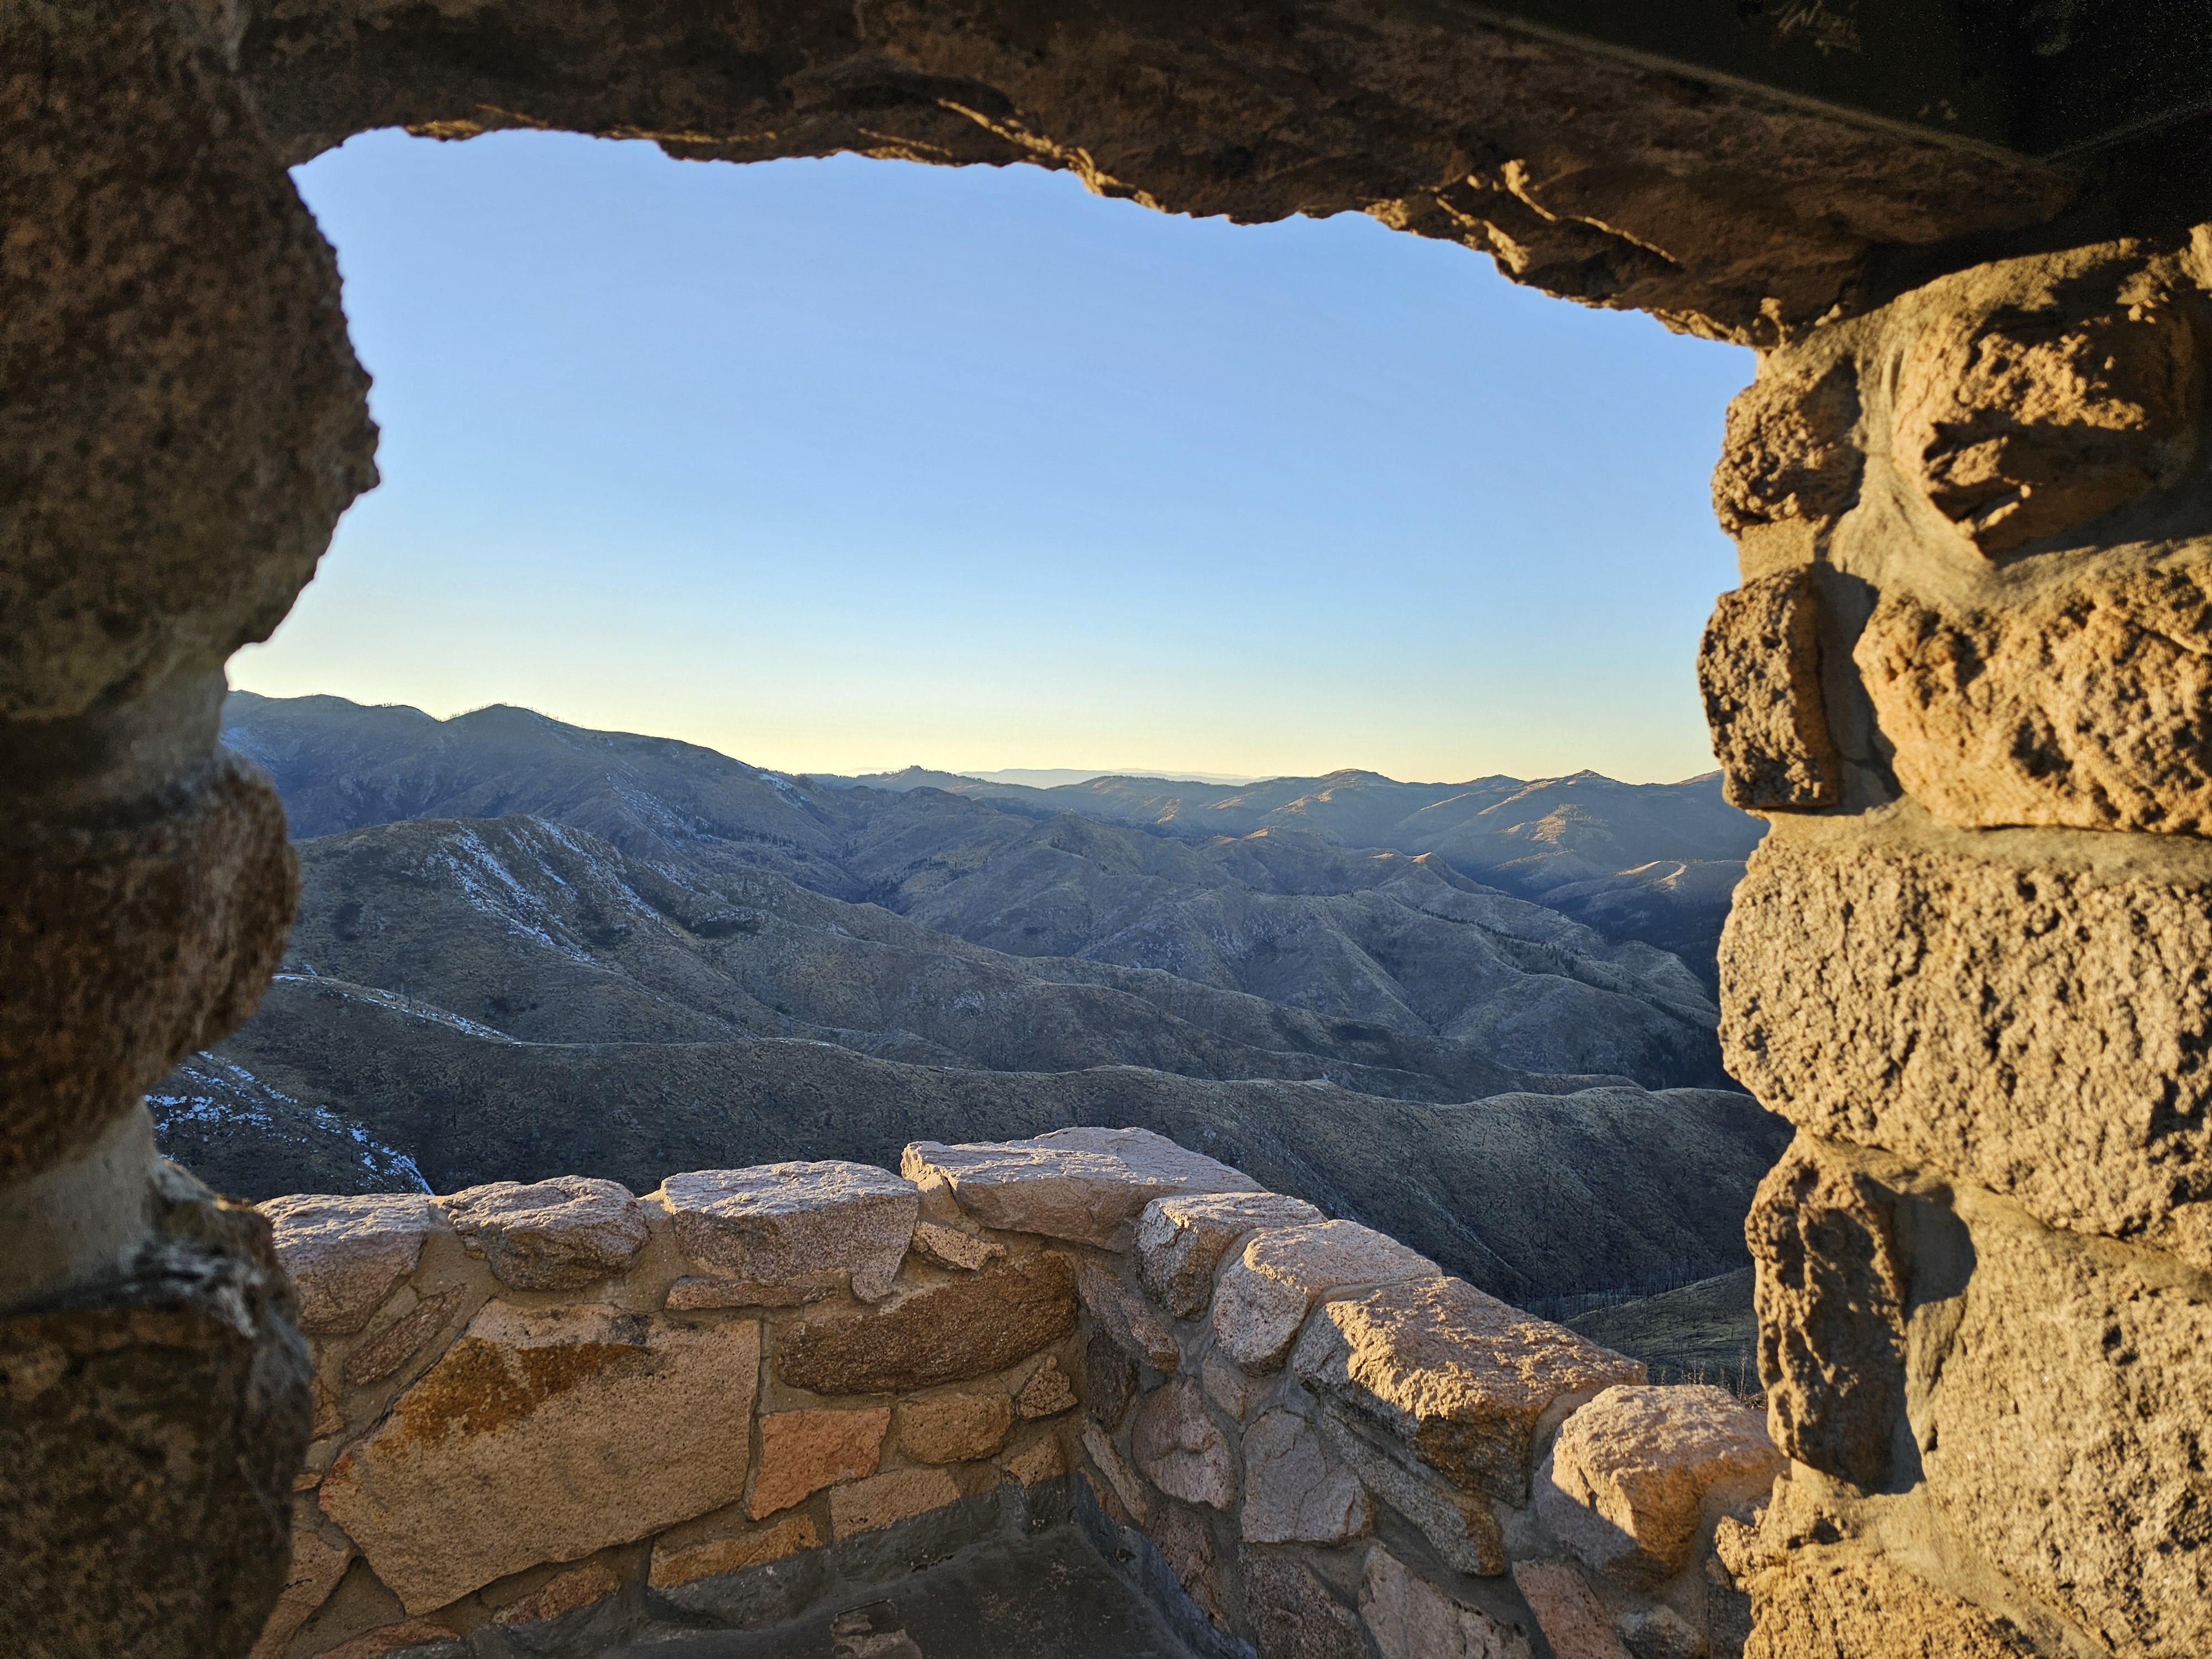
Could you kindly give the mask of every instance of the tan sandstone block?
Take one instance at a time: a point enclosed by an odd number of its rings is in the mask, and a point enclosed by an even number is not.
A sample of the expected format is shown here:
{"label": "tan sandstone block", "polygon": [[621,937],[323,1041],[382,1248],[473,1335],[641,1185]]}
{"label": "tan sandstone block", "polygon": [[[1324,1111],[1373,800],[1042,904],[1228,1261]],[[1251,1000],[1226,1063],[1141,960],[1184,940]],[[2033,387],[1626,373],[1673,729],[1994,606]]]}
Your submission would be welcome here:
{"label": "tan sandstone block", "polygon": [[1315,1428],[1291,1412],[1278,1409],[1261,1417],[1243,1436],[1244,1479],[1240,1515],[1241,1536],[1247,1543],[1340,1543],[1367,1530],[1370,1518],[1364,1492],[1358,1478],[1329,1455]]}
{"label": "tan sandstone block", "polygon": [[1134,1243],[1136,1217],[1153,1198],[1182,1192],[1260,1192],[1259,1183],[1226,1165],[1182,1148],[1165,1137],[1145,1130],[1080,1127],[1053,1132],[1025,1141],[950,1146],[931,1141],[915,1142],[904,1151],[902,1172],[917,1182],[949,1188],[963,1211],[994,1230],[1042,1234],[1120,1251]]}
{"label": "tan sandstone block", "polygon": [[2212,575],[2201,563],[2096,573],[2020,601],[1980,609],[1951,607],[1899,591],[1885,594],[1853,651],[1884,735],[1896,746],[1893,766],[1899,782],[1939,820],[1955,826],[2052,825],[2204,836],[2212,827],[2212,763],[2201,739],[2212,718]]}
{"label": "tan sandstone block", "polygon": [[1064,1449],[1057,1436],[1043,1434],[1000,1459],[1000,1467],[1023,1486],[1029,1486],[1066,1474],[1067,1468]]}
{"label": "tan sandstone block", "polygon": [[453,1346],[395,1403],[383,1425],[342,1455],[321,1487],[321,1502],[411,1613],[435,1608],[490,1581],[544,1562],[571,1560],[735,1501],[743,1493],[759,1358],[759,1326],[750,1322],[700,1328],[592,1306],[531,1311],[495,1301],[481,1310]]}
{"label": "tan sandstone block", "polygon": [[1265,1380],[1252,1377],[1218,1353],[1208,1352],[1200,1368],[1200,1382],[1207,1398],[1234,1421],[1243,1423],[1268,1385]]}
{"label": "tan sandstone block", "polygon": [[1280,1194],[1262,1192],[1187,1194],[1151,1200],[1139,1217],[1136,1243],[1139,1268],[1146,1290],[1175,1317],[1189,1319],[1203,1314],[1211,1300],[1214,1273],[1232,1244],[1247,1233],[1261,1226],[1291,1226],[1323,1220],[1321,1212],[1305,1201]]}
{"label": "tan sandstone block", "polygon": [[940,1468],[896,1470],[832,1489],[830,1501],[834,1535],[840,1540],[957,1503],[961,1493],[949,1472]]}
{"label": "tan sandstone block", "polygon": [[1133,1355],[1140,1355],[1158,1371],[1173,1374],[1181,1362],[1180,1350],[1171,1325],[1142,1295],[1117,1280],[1091,1261],[1083,1261],[1078,1267],[1079,1296],[1096,1322]]}
{"label": "tan sandstone block", "polygon": [[2038,538],[2064,531],[2179,480],[2195,452],[2196,345],[2187,315],[2130,251],[2090,269],[2097,255],[2076,255],[2063,279],[2052,262],[2014,262],[1981,273],[1954,305],[1935,311],[1903,359],[1893,391],[1894,453],[1902,470],[1985,556],[1994,558]]}
{"label": "tan sandstone block", "polygon": [[1861,410],[1855,363],[1848,357],[1823,366],[1795,363],[1778,355],[1765,360],[1758,379],[1732,401],[1727,411],[1723,454],[1711,483],[1716,516],[1732,534],[1787,520],[1817,521],[1832,518],[1844,510],[1856,494],[1863,459],[1852,435]]}
{"label": "tan sandstone block", "polygon": [[1073,1273],[1066,1258],[1050,1252],[994,1266],[974,1275],[917,1292],[885,1311],[799,1323],[779,1334],[774,1362],[777,1376],[787,1385],[820,1394],[902,1394],[999,1371],[1071,1334],[1078,1319]]}
{"label": "tan sandstone block", "polygon": [[761,1419],[761,1459],[748,1511],[756,1520],[787,1507],[839,1480],[872,1474],[878,1467],[891,1414],[890,1407],[860,1411],[803,1410],[765,1414]]}
{"label": "tan sandstone block", "polygon": [[854,1294],[865,1302],[885,1298],[911,1243],[919,1212],[919,1194],[913,1184],[870,1165],[833,1160],[672,1175],[654,1196],[667,1210],[680,1248],[694,1263],[738,1280],[774,1287],[830,1275],[848,1279]]}
{"label": "tan sandstone block", "polygon": [[1530,1659],[1527,1638],[1479,1609],[1465,1606],[1411,1571],[1380,1545],[1370,1547],[1365,1559],[1359,1599],[1360,1613],[1383,1659]]}
{"label": "tan sandstone block", "polygon": [[1927,1583],[1883,1558],[1810,1552],[1798,1553],[1749,1579],[1755,1623],[1743,1659],[2033,1659],[2039,1650],[2007,1621]]}
{"label": "tan sandstone block", "polygon": [[1871,1492],[1885,1486],[1892,1466],[1893,1431],[1905,1397],[1905,1310],[1910,1269],[1896,1237],[1896,1195],[1817,1142],[1801,1134],[1761,1182],[1745,1228],[1755,1266],[1754,1296],[1759,1313],[1759,1376],[1766,1395],[1770,1433],[1783,1452],[1812,1467]]}
{"label": "tan sandstone block", "polygon": [[1729,1070],[1769,1108],[1823,1139],[1855,1142],[1926,1160],[2015,1199],[2050,1224],[2151,1242],[2212,1267],[2212,1069],[2203,1061],[2212,1043],[2212,881],[2133,867],[2126,846],[2065,842],[2066,866],[2050,862],[2053,845],[2038,839],[2031,867],[1971,855],[2012,844],[1938,828],[1902,806],[1868,830],[1781,823],[1753,854],[1723,937],[1722,1043]]}
{"label": "tan sandstone block", "polygon": [[956,1271],[974,1272],[1007,1255],[1005,1245],[930,1221],[920,1221],[914,1229],[913,1249],[937,1265]]}
{"label": "tan sandstone block", "polygon": [[1570,1416],[1559,1430],[1536,1491],[1535,1511],[1548,1530],[1586,1563],[1632,1589],[1650,1589],[1687,1567],[1708,1493],[1738,1503],[1765,1496],[1786,1461],[1767,1435],[1761,1415],[1720,1388],[1701,1386],[1612,1387]]}
{"label": "tan sandstone block", "polygon": [[1457,1279],[1433,1278],[1383,1288],[1360,1298],[1328,1304],[1301,1340],[1291,1361],[1298,1380],[1356,1421],[1367,1423],[1466,1491],[1519,1504],[1527,1499],[1539,1435],[1608,1385],[1645,1381],[1644,1365],[1506,1304]]}
{"label": "tan sandstone block", "polygon": [[670,1311],[694,1311],[744,1307],[760,1308],[799,1306],[825,1299],[836,1292],[836,1285],[825,1276],[795,1284],[764,1284],[758,1281],[709,1275],[680,1277],[671,1285],[663,1305]]}
{"label": "tan sandstone block", "polygon": [[1206,1410],[1199,1387],[1188,1377],[1172,1381],[1140,1400],[1131,1432],[1131,1450],[1139,1470],[1162,1491],[1185,1502],[1226,1510],[1234,1500],[1235,1462],[1225,1436]]}
{"label": "tan sandstone block", "polygon": [[1078,1402],[1067,1376],[1054,1358],[1048,1357],[1024,1382],[1016,1400],[1021,1415],[1025,1420],[1052,1417],[1073,1407]]}
{"label": "tan sandstone block", "polygon": [[325,1602],[343,1577],[355,1553],[349,1541],[334,1540],[325,1535],[311,1501],[295,1499],[289,1565],[283,1585],[248,1659],[276,1659],[307,1620]]}
{"label": "tan sandstone block", "polygon": [[[424,1299],[410,1310],[362,1340],[345,1358],[340,1374],[348,1387],[362,1388],[397,1371],[433,1336],[441,1330],[459,1308],[465,1294],[456,1288]],[[318,1432],[334,1432],[342,1422],[329,1430]]]}
{"label": "tan sandstone block", "polygon": [[504,1182],[471,1188],[440,1201],[471,1255],[483,1256],[501,1282],[524,1290],[574,1289],[624,1271],[649,1236],[643,1209],[628,1188],[611,1180],[571,1176],[530,1184]]}
{"label": "tan sandstone block", "polygon": [[256,1207],[272,1222],[276,1254],[297,1289],[302,1328],[315,1334],[349,1334],[361,1331],[386,1295],[414,1269],[435,1219],[429,1200],[411,1194],[330,1195],[301,1194],[272,1199]]}
{"label": "tan sandstone block", "polygon": [[1698,647],[1698,673],[1715,752],[1722,764],[1725,799],[1748,811],[1801,811],[1833,804],[1841,799],[1842,765],[1827,725],[1818,647],[1820,612],[1817,579],[1812,567],[1801,568],[1752,580],[1718,599]]}
{"label": "tan sandstone block", "polygon": [[701,1579],[748,1568],[820,1547],[824,1542],[812,1516],[803,1512],[732,1536],[678,1544],[656,1540],[651,1557],[647,1583],[661,1591],[675,1590]]}
{"label": "tan sandstone block", "polygon": [[1261,1231],[1251,1238],[1219,1280],[1213,1303],[1212,1326],[1219,1350],[1247,1371],[1270,1371],[1279,1367],[1314,1304],[1325,1292],[1348,1285],[1387,1284],[1437,1276],[1437,1265],[1389,1237],[1352,1222],[1328,1221]]}
{"label": "tan sandstone block", "polygon": [[1511,1568],[1513,1580],[1529,1607],[1555,1659],[1630,1659],[1601,1601],[1571,1562],[1554,1559],[1516,1562]]}
{"label": "tan sandstone block", "polygon": [[945,1464],[968,1462],[991,1456],[1005,1441],[1014,1422],[1013,1403],[1004,1394],[953,1395],[902,1404],[897,1409],[896,1437],[902,1449],[921,1462]]}
{"label": "tan sandstone block", "polygon": [[592,1562],[555,1575],[532,1593],[499,1608],[494,1614],[495,1622],[502,1626],[530,1623],[558,1617],[620,1592],[622,1578],[605,1562]]}

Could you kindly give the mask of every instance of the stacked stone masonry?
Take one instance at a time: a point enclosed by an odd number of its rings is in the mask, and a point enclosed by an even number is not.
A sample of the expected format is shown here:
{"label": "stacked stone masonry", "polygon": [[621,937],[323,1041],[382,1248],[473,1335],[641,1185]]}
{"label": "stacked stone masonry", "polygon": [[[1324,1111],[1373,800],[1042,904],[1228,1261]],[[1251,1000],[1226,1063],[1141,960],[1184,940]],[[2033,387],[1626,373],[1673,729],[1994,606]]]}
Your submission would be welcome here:
{"label": "stacked stone masonry", "polygon": [[[647,1559],[586,1553],[500,1604],[518,1631],[660,1574],[670,1597],[976,1480],[994,1462],[908,1460],[988,1440],[999,1407],[933,1403],[995,1378],[1018,1480],[1069,1455],[1255,1637],[1409,1653],[1483,1651],[1494,1614],[1390,1545],[1347,1574],[1310,1542],[1245,1542],[1209,1504],[1167,1496],[1138,1455],[1194,1492],[1282,1476],[1257,1525],[1290,1533],[1407,1518],[1440,1560],[1597,1644],[1687,1652],[1674,1602],[1607,1625],[1618,1578],[1522,1549],[1514,1492],[1554,1431],[1537,1381],[1441,1419],[1393,1343],[1426,1353],[1441,1331],[1565,1358],[1379,1254],[1364,1286],[1316,1214],[1242,1215],[1307,1235],[1246,1256],[1239,1215],[1119,1209],[1092,1173],[1068,1167],[1041,1203],[1073,1232],[994,1209],[1030,1185],[1015,1164],[945,1158],[907,1200],[877,1171],[819,1232],[754,1225],[744,1181],[643,1206],[585,1180],[496,1187],[387,1214],[312,1206],[271,1217],[220,1200],[155,1158],[142,1090],[249,1014],[283,945],[295,880],[274,790],[218,744],[225,660],[280,622],[375,467],[365,376],[349,345],[335,262],[285,169],[380,126],[453,140],[500,127],[642,137],[690,160],[866,155],[1067,169],[1102,195],[1249,221],[1348,211],[1487,252],[1516,281],[1760,349],[1758,380],[1730,410],[1713,493],[1743,579],[1717,610],[1699,664],[1729,799],[1773,817],[1723,948],[1723,1036],[1735,1074],[1803,1133],[1750,1219],[1773,1434],[1793,1462],[1761,1521],[1715,1534],[1758,1659],[2001,1654],[2172,1659],[2212,1652],[2203,1363],[2212,1294],[2206,956],[2212,945],[2212,446],[2205,443],[2212,229],[2186,135],[2133,173],[1963,147],[1473,9],[1302,0],[1269,7],[513,0],[396,6],[381,0],[0,0],[0,1633],[43,1658],[241,1655],[274,1601],[346,1609],[362,1559],[290,1480],[352,1425],[387,1436],[338,1482],[366,1516],[465,1442],[386,1407],[426,1382],[544,1404],[532,1468],[564,1468],[557,1414],[743,1370],[744,1327],[763,1342],[747,1462],[671,1469],[665,1503],[750,1504],[771,1437],[787,1480],[859,1463],[884,1409],[876,1470],[722,1532],[672,1522]],[[1753,48],[1895,52],[1850,5],[1726,8]],[[349,1265],[294,1290],[270,1255],[271,1219]],[[2130,8],[2007,7],[2057,34]],[[386,1629],[451,1641],[382,1587]],[[1668,1560],[1662,1528],[1619,1559],[1633,1574]],[[816,1399],[808,1382],[858,1378],[866,1402]],[[599,1523],[548,1501],[544,1536]],[[1074,1288],[1075,1327],[1030,1342]]]}
{"label": "stacked stone masonry", "polygon": [[[1733,414],[1715,496],[1741,547],[1745,586],[1717,610],[1700,661],[1732,797],[1772,816],[1729,919],[1723,951],[1724,1051],[1732,1073],[1801,1131],[1749,1218],[1771,1429],[1794,1466],[1758,1529],[1723,1536],[1723,1559],[1752,1593],[1762,1656],[1911,1653],[2186,1656],[2212,1652],[2212,1484],[2205,1474],[2207,1353],[2212,1353],[2212,454],[2202,441],[2212,308],[2212,231],[2004,261],[1942,279],[1769,356]],[[1836,768],[1833,794],[1796,787]]]}
{"label": "stacked stone masonry", "polygon": [[255,1659],[587,1654],[612,1641],[775,1622],[817,1582],[809,1565],[836,1547],[903,1526],[948,1532],[1074,1483],[1120,1553],[1158,1560],[1183,1615],[1226,1653],[1413,1659],[1606,1659],[1741,1651],[1741,1596],[1716,1572],[1720,1526],[1751,1521],[1783,1463],[1756,1410],[1711,1387],[1645,1387],[1642,1365],[1492,1300],[1385,1237],[1262,1190],[1237,1171],[1141,1130],[1073,1129],[1010,1145],[909,1146],[905,1176],[828,1162],[676,1176],[641,1199],[599,1180],[500,1185],[447,1196],[289,1197],[263,1205],[313,1341],[314,1437],[295,1488],[292,1567]]}

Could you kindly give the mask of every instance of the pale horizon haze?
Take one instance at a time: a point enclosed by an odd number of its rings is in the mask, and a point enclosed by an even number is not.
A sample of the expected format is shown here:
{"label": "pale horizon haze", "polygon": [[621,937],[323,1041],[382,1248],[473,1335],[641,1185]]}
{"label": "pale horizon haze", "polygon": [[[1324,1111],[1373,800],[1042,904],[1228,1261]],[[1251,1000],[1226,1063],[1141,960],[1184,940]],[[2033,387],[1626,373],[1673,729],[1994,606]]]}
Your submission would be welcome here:
{"label": "pale horizon haze", "polygon": [[672,162],[647,144],[514,133],[448,144],[382,132],[357,138],[294,174],[338,254],[356,349],[373,375],[384,483],[348,514],[317,578],[271,641],[232,659],[233,684],[272,696],[322,692],[449,714],[507,702],[580,725],[684,738],[780,771],[1088,769],[1267,777],[1357,768],[1417,781],[1598,772],[1632,781],[1670,781],[1712,769],[1692,660],[1712,598],[1736,579],[1706,491],[1727,401],[1752,376],[1752,354],[1515,288],[1471,250],[1393,233],[1359,215],[1254,227],[1176,217],[1088,196],[1073,178],[1031,167],[945,169],[848,157],[738,167]]}

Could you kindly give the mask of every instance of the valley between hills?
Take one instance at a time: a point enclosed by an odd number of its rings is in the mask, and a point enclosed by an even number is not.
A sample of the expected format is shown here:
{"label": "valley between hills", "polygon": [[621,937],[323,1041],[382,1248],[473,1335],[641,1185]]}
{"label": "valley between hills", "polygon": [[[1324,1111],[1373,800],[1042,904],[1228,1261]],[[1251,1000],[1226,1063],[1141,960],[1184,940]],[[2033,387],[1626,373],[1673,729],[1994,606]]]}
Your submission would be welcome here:
{"label": "valley between hills", "polygon": [[1740,1270],[1750,1193],[1789,1139],[1719,1068],[1713,957],[1729,896],[1763,825],[1721,802],[1717,778],[1636,787],[1595,776],[1419,786],[1357,772],[1237,786],[1112,777],[1046,789],[916,771],[854,779],[775,774],[683,742],[585,730],[504,706],[440,721],[413,709],[234,693],[224,740],[271,774],[289,809],[303,879],[300,915],[279,979],[243,1029],[185,1063],[149,1097],[165,1150],[221,1188],[257,1199],[289,1191],[434,1190],[577,1172],[648,1189],[671,1171],[834,1156],[895,1165],[906,1141],[1014,1139],[1079,1122],[1148,1127],[1413,1246],[1476,1285],[1525,1304],[1670,1288]]}

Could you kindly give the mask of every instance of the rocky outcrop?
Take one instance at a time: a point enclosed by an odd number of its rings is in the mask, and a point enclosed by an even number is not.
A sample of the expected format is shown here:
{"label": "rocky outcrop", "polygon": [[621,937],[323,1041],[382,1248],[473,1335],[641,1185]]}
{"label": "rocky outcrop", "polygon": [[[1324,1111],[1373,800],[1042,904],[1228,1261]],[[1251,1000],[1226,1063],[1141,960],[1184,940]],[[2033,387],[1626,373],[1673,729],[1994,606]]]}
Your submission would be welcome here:
{"label": "rocky outcrop", "polygon": [[[1703,1589],[1718,1523],[1755,1504],[1780,1461],[1753,1414],[1708,1390],[1606,1389],[1642,1367],[1483,1297],[1385,1237],[1261,1191],[1238,1172],[1140,1133],[1081,1130],[957,1149],[981,1189],[933,1183],[933,1228],[991,1249],[980,1269],[950,1264],[914,1224],[877,1300],[860,1298],[884,1249],[869,1215],[915,1188],[866,1166],[775,1166],[675,1176],[635,1212],[646,1233],[619,1268],[562,1291],[517,1291],[502,1271],[487,1221],[567,1209],[593,1228],[629,1213],[594,1187],[563,1181],[362,1209],[301,1196],[270,1201],[303,1273],[358,1287],[364,1261],[387,1275],[395,1235],[407,1253],[352,1328],[316,1336],[317,1418],[284,1594],[261,1638],[265,1655],[321,1659],[437,1639],[454,1659],[659,1638],[705,1625],[757,1625],[836,1579],[829,1553],[884,1534],[876,1550],[928,1549],[994,1505],[1066,1504],[1072,1473],[1129,1561],[1149,1552],[1219,1630],[1266,1650],[1529,1657],[1539,1634],[1559,1653],[1589,1618],[1606,1638],[1668,1620],[1704,1640]],[[689,1308],[699,1194],[767,1199],[765,1227],[807,1243],[815,1300]],[[1257,1375],[1231,1358],[1244,1322],[1212,1316],[1255,1272],[1291,1288],[1280,1314],[1297,1362]],[[1125,1249],[987,1224],[958,1206],[1146,1242]],[[1157,1194],[1164,1170],[1228,1191]],[[908,1167],[945,1166],[948,1148],[918,1142]]]}

